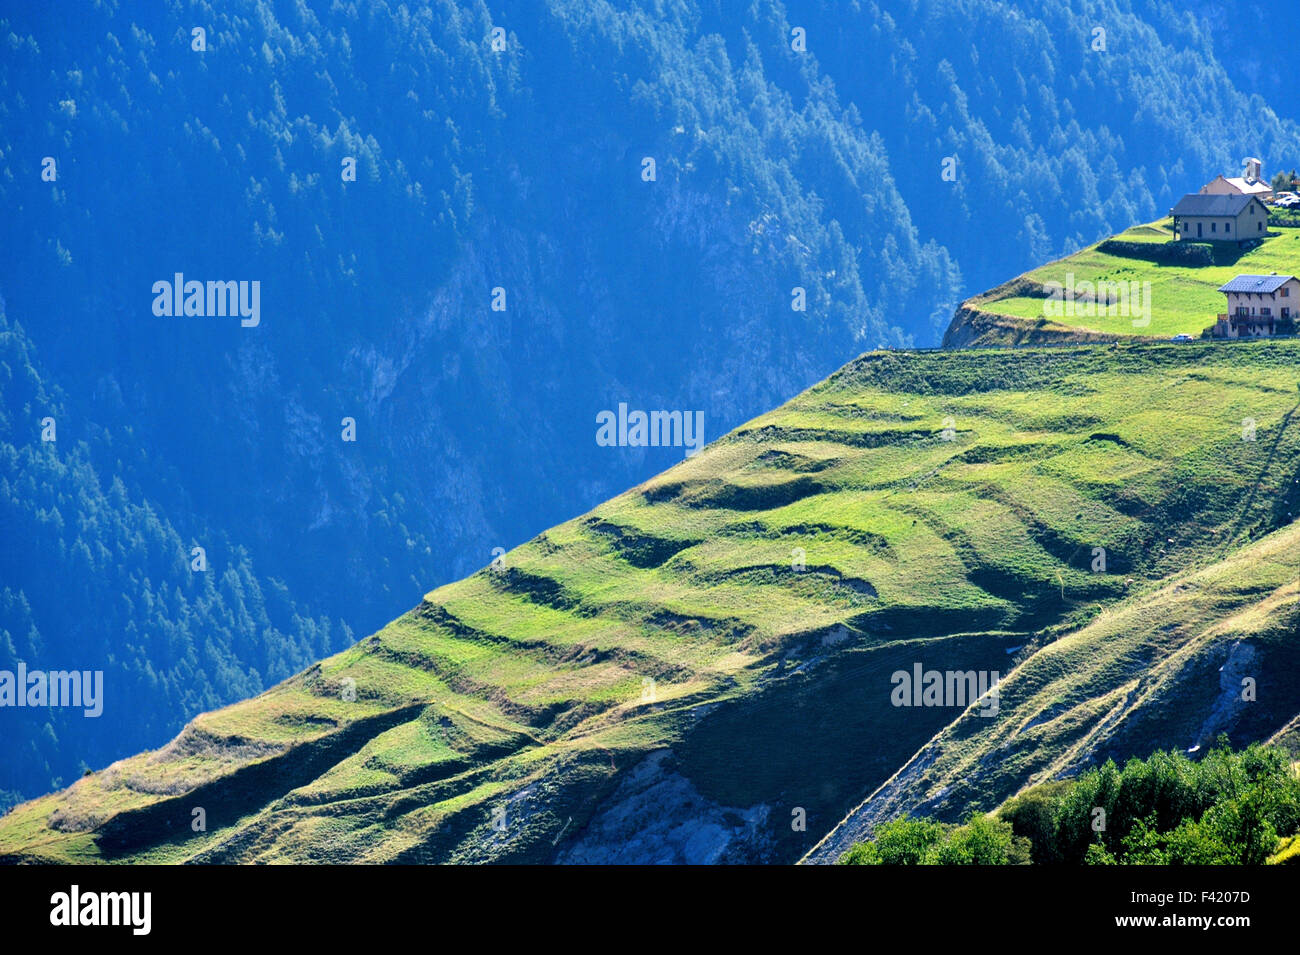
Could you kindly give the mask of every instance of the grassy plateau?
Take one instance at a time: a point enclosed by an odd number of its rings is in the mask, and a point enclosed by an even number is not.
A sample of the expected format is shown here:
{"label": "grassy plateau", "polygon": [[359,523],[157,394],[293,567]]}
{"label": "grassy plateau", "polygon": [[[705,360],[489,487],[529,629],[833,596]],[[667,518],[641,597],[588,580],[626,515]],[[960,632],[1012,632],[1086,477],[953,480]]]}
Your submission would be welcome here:
{"label": "grassy plateau", "polygon": [[[1209,260],[1202,264],[1155,262],[1136,254],[1146,247],[1153,253],[1174,243],[1171,217],[1137,227],[1034,270],[964,303],[966,335],[958,342],[950,341],[958,328],[949,332],[950,344],[1008,344],[1069,339],[1130,337],[1168,339],[1180,333],[1200,337],[1228,307],[1218,288],[1239,274],[1300,274],[1300,228],[1274,226],[1253,249],[1205,243],[1176,243],[1183,246],[1201,246]],[[1149,304],[1149,313],[1115,303],[1076,301],[1070,315],[1051,310],[1055,303],[1044,297],[1048,283],[1073,287],[1080,283],[1137,283],[1143,291],[1142,305]],[[1112,241],[1127,254],[1102,251]]]}

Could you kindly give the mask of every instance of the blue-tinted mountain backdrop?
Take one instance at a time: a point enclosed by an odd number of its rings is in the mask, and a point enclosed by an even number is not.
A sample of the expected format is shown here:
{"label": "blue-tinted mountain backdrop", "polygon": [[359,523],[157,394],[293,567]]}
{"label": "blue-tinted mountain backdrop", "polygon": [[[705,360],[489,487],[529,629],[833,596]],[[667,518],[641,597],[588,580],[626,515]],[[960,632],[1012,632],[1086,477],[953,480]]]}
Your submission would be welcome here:
{"label": "blue-tinted mountain backdrop", "polygon": [[[166,738],[194,713],[254,693],[409,608],[423,593],[681,459],[683,448],[601,447],[596,415],[619,407],[700,411],[708,439],[783,401],[870,346],[937,345],[956,304],[969,293],[1163,211],[1218,172],[1236,174],[1244,155],[1262,156],[1267,174],[1300,165],[1294,85],[1260,81],[1255,31],[1217,26],[1229,5],[1070,0],[752,3],[680,2],[268,2],[133,4],[106,0],[82,6],[0,3],[0,390],[0,665],[105,671],[104,715],[94,720],[63,710],[0,709],[0,790],[30,797]],[[234,316],[158,315],[156,282],[258,282],[257,325]]]}

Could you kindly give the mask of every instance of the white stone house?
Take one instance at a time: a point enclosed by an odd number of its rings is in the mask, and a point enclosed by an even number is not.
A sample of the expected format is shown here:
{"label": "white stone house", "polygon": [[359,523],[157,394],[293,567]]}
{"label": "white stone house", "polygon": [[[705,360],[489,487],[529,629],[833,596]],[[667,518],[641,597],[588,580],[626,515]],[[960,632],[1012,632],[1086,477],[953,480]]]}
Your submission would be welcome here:
{"label": "white stone house", "polygon": [[1230,338],[1267,336],[1276,333],[1278,322],[1284,320],[1294,321],[1300,311],[1300,279],[1293,275],[1281,275],[1275,273],[1268,275],[1241,274],[1218,289],[1227,296],[1228,313],[1219,315],[1212,332],[1215,337]]}

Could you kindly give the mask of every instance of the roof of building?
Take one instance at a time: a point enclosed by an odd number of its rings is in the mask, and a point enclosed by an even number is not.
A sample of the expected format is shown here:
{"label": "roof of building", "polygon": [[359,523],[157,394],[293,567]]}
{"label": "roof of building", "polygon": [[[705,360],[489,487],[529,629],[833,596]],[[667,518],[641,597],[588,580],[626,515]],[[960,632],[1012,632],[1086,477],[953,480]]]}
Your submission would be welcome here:
{"label": "roof of building", "polygon": [[1236,216],[1252,202],[1258,200],[1253,195],[1187,194],[1173,207],[1172,214],[1182,216]]}
{"label": "roof of building", "polygon": [[1267,294],[1275,291],[1287,282],[1296,278],[1295,276],[1274,274],[1266,275],[1243,274],[1237,276],[1229,282],[1219,288],[1219,292],[1250,292]]}
{"label": "roof of building", "polygon": [[1225,183],[1242,194],[1258,194],[1262,195],[1271,192],[1271,185],[1263,179],[1248,176],[1228,177],[1220,174],[1200,189],[1200,193],[1208,193],[1215,184],[1219,182]]}
{"label": "roof of building", "polygon": [[1224,177],[1227,182],[1246,193],[1260,193],[1271,192],[1271,186],[1267,183],[1260,179],[1241,177]]}

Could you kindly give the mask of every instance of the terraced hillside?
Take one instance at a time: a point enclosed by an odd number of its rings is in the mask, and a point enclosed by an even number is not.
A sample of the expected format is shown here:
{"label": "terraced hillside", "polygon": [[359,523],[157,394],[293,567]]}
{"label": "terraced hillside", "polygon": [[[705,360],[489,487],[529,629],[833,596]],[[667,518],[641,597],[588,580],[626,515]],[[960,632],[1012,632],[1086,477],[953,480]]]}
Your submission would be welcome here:
{"label": "terraced hillside", "polygon": [[[959,777],[976,781],[946,797],[953,808],[993,798],[1099,751],[1181,743],[1217,727],[1244,739],[1270,737],[1300,712],[1300,683],[1291,677],[1292,515],[1300,510],[1299,342],[1143,345],[865,355],[781,408],[750,422],[664,474],[508,553],[500,565],[438,590],[389,626],[256,698],[199,717],[165,748],[124,760],[0,818],[0,856],[10,861],[795,861],[941,732],[935,775],[920,775],[894,805],[930,804]],[[894,707],[891,674],[914,667],[1011,672],[997,718],[962,715],[963,707]],[[1216,665],[1241,663],[1244,632],[1269,660],[1269,706],[1242,712],[1221,704]]]}
{"label": "terraced hillside", "polygon": [[[1171,217],[1129,229],[1064,258],[1039,267],[963,303],[944,338],[945,347],[1130,339],[1168,339],[1180,333],[1200,337],[1226,309],[1225,297],[1217,289],[1240,273],[1300,274],[1300,228],[1273,225],[1265,238],[1249,249],[1193,242],[1174,243]],[[1046,297],[1049,284],[1080,290],[1075,301],[1054,303]],[[1133,282],[1138,284],[1140,298],[1128,298]],[[1117,298],[1122,283],[1126,298]]]}

